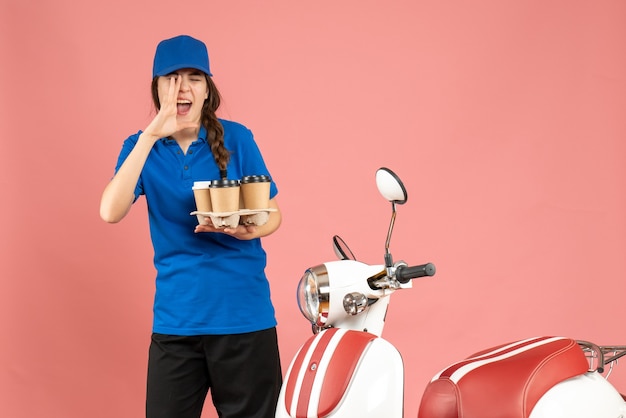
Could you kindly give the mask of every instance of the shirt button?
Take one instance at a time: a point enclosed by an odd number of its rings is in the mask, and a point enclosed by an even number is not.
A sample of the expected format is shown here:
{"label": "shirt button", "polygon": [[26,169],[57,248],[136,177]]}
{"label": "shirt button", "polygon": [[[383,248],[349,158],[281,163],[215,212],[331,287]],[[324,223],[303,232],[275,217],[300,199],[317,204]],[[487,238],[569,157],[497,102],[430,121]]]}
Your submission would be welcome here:
{"label": "shirt button", "polygon": [[186,164],[184,167],[184,170],[188,170],[188,166]]}
{"label": "shirt button", "polygon": [[188,153],[189,154],[193,154],[193,150],[189,150]]}

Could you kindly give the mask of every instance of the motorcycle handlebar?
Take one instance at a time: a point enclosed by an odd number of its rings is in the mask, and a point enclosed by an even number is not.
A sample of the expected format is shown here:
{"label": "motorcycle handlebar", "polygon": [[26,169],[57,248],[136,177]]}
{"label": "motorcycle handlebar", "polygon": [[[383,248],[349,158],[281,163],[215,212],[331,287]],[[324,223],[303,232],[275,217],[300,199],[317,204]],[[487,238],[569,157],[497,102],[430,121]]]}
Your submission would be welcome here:
{"label": "motorcycle handlebar", "polygon": [[399,266],[396,270],[395,274],[398,281],[403,284],[407,283],[412,279],[427,276],[434,276],[436,272],[435,264],[430,263],[416,266]]}

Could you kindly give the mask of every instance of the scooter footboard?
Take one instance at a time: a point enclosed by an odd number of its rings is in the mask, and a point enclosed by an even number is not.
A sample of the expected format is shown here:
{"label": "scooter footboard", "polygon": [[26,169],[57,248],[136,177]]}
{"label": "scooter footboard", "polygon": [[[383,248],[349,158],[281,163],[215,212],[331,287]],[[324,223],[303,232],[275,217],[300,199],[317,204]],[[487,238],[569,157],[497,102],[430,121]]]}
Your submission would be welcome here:
{"label": "scooter footboard", "polygon": [[395,347],[385,340],[367,332],[337,329],[328,329],[311,338],[302,346],[289,367],[279,398],[276,417],[284,418],[341,417],[355,416],[364,417],[402,417],[403,392],[404,376],[401,356]]}

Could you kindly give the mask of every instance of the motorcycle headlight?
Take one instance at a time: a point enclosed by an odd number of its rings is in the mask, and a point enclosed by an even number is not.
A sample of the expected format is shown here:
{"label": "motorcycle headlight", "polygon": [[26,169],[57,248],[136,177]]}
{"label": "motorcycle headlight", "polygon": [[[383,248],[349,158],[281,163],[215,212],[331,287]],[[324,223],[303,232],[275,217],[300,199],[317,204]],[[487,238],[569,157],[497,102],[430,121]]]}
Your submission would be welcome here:
{"label": "motorcycle headlight", "polygon": [[306,270],[299,283],[297,293],[298,306],[303,315],[314,325],[321,327],[325,325],[328,318],[329,306],[329,283],[327,271],[325,265],[319,265]]}

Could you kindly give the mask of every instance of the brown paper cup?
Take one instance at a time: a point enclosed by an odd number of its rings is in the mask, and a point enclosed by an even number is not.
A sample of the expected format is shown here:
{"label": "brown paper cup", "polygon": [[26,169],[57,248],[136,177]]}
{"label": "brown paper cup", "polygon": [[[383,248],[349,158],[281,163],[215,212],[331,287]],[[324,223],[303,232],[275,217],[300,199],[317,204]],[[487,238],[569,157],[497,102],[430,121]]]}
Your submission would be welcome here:
{"label": "brown paper cup", "polygon": [[212,208],[210,195],[210,191],[209,187],[211,182],[209,181],[198,181],[194,182],[193,189],[196,205],[197,211],[202,212],[211,212]]}
{"label": "brown paper cup", "polygon": [[209,189],[210,193],[212,208],[212,212],[217,213],[237,212],[239,208],[240,184],[238,180],[227,180],[223,179],[221,180],[216,180],[212,181]]}
{"label": "brown paper cup", "polygon": [[255,176],[246,176],[241,181],[241,192],[243,203],[243,207],[250,210],[265,209],[269,208],[270,192],[271,179],[267,176],[261,175]]}

